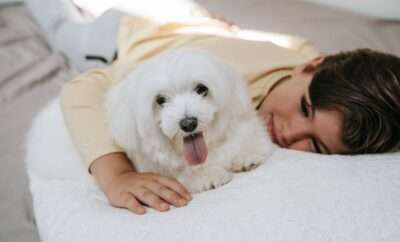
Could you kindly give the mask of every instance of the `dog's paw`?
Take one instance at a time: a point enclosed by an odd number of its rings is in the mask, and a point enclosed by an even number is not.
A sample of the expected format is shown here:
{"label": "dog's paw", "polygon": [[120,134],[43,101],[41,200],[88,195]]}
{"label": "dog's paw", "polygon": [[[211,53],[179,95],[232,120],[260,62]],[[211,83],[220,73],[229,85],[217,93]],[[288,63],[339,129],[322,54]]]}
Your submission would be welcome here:
{"label": "dog's paw", "polygon": [[243,172],[255,169],[256,168],[261,165],[264,161],[264,159],[248,159],[246,160],[234,161],[229,164],[228,165],[226,168],[228,171],[235,172]]}
{"label": "dog's paw", "polygon": [[231,181],[233,177],[233,174],[227,171],[222,167],[212,166],[214,167],[204,167],[197,169],[192,169],[184,171],[178,179],[190,192],[195,193],[216,188],[221,186]]}

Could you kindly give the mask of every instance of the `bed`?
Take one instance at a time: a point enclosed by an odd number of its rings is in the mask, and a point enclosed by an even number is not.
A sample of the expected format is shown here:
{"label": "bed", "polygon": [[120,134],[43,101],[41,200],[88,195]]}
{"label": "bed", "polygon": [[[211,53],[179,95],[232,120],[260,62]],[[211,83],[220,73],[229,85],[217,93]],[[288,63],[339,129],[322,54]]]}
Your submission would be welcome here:
{"label": "bed", "polygon": [[[0,122],[1,127],[0,132],[1,141],[0,150],[0,160],[1,164],[0,175],[0,241],[39,241],[39,236],[37,231],[32,209],[32,200],[28,187],[28,182],[23,161],[25,153],[24,139],[34,116],[52,97],[57,95],[63,82],[68,80],[77,73],[68,64],[63,54],[51,51],[37,24],[33,20],[23,3],[9,1],[6,3],[0,2]],[[235,1],[235,5],[226,0],[216,1],[201,0],[200,3],[213,12],[219,14],[245,28],[258,29],[271,32],[278,32],[296,35],[308,38],[323,52],[330,53],[360,47],[367,47],[400,55],[400,46],[397,44],[400,38],[400,22],[388,20],[378,20],[363,16],[318,5],[296,1],[277,1],[267,0]],[[393,228],[398,229],[395,224]]]}

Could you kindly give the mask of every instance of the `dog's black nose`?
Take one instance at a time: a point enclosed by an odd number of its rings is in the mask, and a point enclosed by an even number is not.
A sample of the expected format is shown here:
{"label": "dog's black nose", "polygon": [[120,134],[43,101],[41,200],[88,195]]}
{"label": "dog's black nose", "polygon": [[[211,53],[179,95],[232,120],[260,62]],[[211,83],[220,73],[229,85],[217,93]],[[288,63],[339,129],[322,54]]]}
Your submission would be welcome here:
{"label": "dog's black nose", "polygon": [[182,130],[186,132],[191,132],[196,129],[197,125],[197,118],[195,117],[187,117],[183,119],[182,119],[179,123]]}

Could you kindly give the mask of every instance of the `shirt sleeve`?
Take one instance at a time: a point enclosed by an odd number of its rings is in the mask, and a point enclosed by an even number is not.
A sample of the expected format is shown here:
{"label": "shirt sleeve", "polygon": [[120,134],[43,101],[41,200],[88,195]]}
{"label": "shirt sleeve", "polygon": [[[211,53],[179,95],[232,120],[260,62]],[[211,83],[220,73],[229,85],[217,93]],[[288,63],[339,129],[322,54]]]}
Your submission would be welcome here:
{"label": "shirt sleeve", "polygon": [[106,121],[106,117],[104,105],[105,95],[112,85],[111,67],[110,69],[94,69],[84,73],[72,80],[65,83],[62,89],[61,98],[61,105],[65,123],[74,144],[80,154],[83,161],[88,169],[93,161],[100,157],[110,153],[119,152],[123,152],[122,148],[117,145],[113,140],[111,133]]}

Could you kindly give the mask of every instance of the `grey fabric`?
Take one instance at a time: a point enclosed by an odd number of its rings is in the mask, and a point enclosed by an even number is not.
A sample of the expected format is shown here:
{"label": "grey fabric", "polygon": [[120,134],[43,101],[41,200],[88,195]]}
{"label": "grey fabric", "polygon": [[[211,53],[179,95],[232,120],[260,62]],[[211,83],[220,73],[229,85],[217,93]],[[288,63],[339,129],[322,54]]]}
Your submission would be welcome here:
{"label": "grey fabric", "polygon": [[22,0],[0,0],[0,5],[8,4],[21,3],[24,1]]}
{"label": "grey fabric", "polygon": [[59,54],[51,53],[45,39],[41,36],[40,31],[22,4],[7,4],[0,7],[0,140],[0,241],[9,242],[19,241],[24,242],[39,241],[39,236],[36,229],[32,209],[31,198],[28,187],[28,183],[23,161],[24,157],[24,142],[25,134],[29,127],[33,115],[48,101],[50,97],[58,93],[61,85],[64,81],[70,79],[70,71],[63,57]]}
{"label": "grey fabric", "polygon": [[[63,82],[70,79],[74,75],[61,54],[51,52],[40,31],[25,8],[21,5],[10,4],[0,5],[0,183],[0,241],[12,242],[17,241],[29,242],[40,240],[35,227],[27,179],[24,167],[24,141],[26,132],[34,115],[52,96],[57,95]],[[400,55],[400,22],[377,21],[361,16],[308,3],[291,0],[243,0],[239,1],[223,0],[197,0],[213,12],[222,15],[243,27],[268,31],[292,34],[308,38],[322,51],[329,53],[360,47],[368,47]]]}

